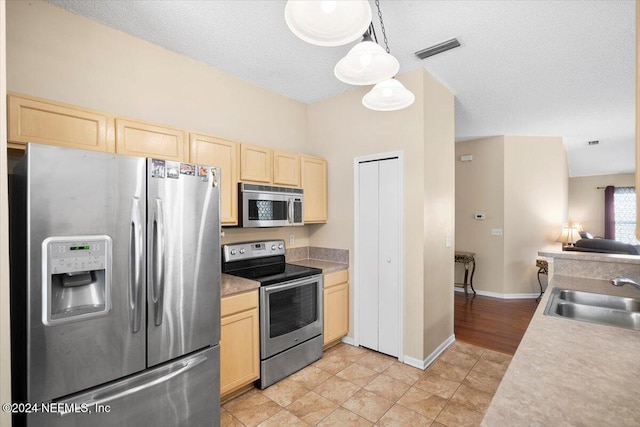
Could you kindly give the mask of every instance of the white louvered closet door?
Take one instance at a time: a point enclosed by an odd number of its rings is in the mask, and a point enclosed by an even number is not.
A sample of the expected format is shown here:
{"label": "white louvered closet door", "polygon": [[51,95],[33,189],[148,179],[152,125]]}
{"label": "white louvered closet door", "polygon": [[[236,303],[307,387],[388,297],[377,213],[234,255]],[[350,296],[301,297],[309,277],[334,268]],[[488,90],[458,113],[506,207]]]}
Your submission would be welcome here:
{"label": "white louvered closet door", "polygon": [[358,192],[359,204],[358,221],[359,233],[357,245],[358,250],[359,288],[358,304],[359,328],[358,336],[360,345],[393,356],[398,356],[401,331],[399,325],[399,274],[400,262],[398,205],[402,203],[398,179],[399,160],[395,158],[380,160],[359,163],[359,185]]}

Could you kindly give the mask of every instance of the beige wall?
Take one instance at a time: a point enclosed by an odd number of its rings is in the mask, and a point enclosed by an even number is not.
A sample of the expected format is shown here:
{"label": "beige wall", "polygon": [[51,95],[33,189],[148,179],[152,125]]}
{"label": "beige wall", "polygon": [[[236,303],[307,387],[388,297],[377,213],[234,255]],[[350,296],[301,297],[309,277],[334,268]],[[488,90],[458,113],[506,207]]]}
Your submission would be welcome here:
{"label": "beige wall", "polygon": [[[504,136],[455,143],[455,171],[456,177],[455,204],[456,208],[455,223],[456,236],[455,250],[475,253],[478,266],[474,276],[474,288],[490,292],[503,293],[503,282],[500,277],[504,267],[504,239],[500,236],[491,236],[490,232],[491,228],[504,228]],[[463,282],[463,264],[456,264],[456,282]],[[460,162],[460,155],[473,155],[472,161]],[[485,220],[475,220],[473,215],[480,212],[485,215]]]}
{"label": "beige wall", "polygon": [[[328,159],[329,193],[329,223],[321,226],[311,226],[309,239],[312,245],[342,248],[350,251],[350,263],[353,267],[354,235],[354,158],[362,156],[401,150],[404,156],[404,192],[403,199],[404,217],[403,249],[404,257],[404,354],[422,361],[434,348],[432,342],[440,344],[453,333],[452,320],[453,307],[451,295],[436,303],[441,293],[448,293],[439,286],[449,287],[451,258],[444,247],[445,233],[453,233],[452,217],[453,209],[452,194],[440,194],[453,189],[453,165],[446,158],[448,152],[453,150],[453,125],[452,121],[453,95],[423,69],[401,75],[397,78],[416,95],[415,104],[403,110],[383,113],[368,110],[361,105],[361,98],[370,89],[358,88],[337,96],[311,104],[308,109],[309,147],[313,153]],[[437,269],[431,269],[429,278],[425,277],[425,245],[431,245],[431,239],[437,242],[429,251],[434,260],[444,259]],[[429,307],[440,305],[430,313],[426,313],[425,299],[427,291],[435,293],[429,297]],[[425,126],[435,123],[439,127],[452,127],[441,132],[435,129],[427,131]],[[425,226],[425,211],[431,216],[432,222]],[[425,98],[430,95],[435,96],[431,101]],[[350,324],[353,329],[353,309]],[[353,302],[353,285],[350,296]],[[427,153],[435,157],[427,159]],[[425,344],[427,335],[431,340]],[[441,189],[433,188],[442,185]]]}
{"label": "beige wall", "polygon": [[[0,102],[0,403],[11,402],[10,342],[9,301],[9,269],[8,234],[7,172],[6,102]],[[0,99],[6,99],[6,42],[5,33],[6,15],[5,2],[0,0],[0,49]],[[11,416],[3,410],[0,414],[0,425],[9,427],[11,423]]]}
{"label": "beige wall", "polygon": [[[452,93],[428,72],[423,71],[424,85],[424,185],[423,214],[424,222],[423,247],[424,304],[423,355],[429,355],[452,335],[454,330],[453,296],[454,264],[452,260],[454,256],[455,202],[455,167],[454,156],[455,128],[454,97]],[[452,242],[449,248],[445,245],[447,238]]]}
{"label": "beige wall", "polygon": [[599,189],[596,187],[617,186],[633,186],[635,185],[633,172],[626,174],[604,175],[593,176],[575,177],[569,178],[569,188],[568,219],[572,222],[578,222],[582,224],[583,228],[594,236],[604,237],[604,189]]}
{"label": "beige wall", "polygon": [[[363,108],[361,98],[370,88],[357,88],[343,94],[308,105],[309,146],[315,154],[328,159],[328,224],[311,227],[310,240],[314,246],[325,246],[348,249],[350,254],[350,277],[353,278],[354,246],[354,158],[367,155],[402,150],[404,155],[404,248],[404,293],[405,315],[404,347],[406,355],[420,359],[422,354],[423,292],[422,257],[422,240],[417,230],[423,229],[421,198],[410,196],[423,194],[423,173],[422,86],[422,72],[418,70],[401,76],[399,80],[416,95],[416,101],[411,107],[395,112],[376,112]],[[351,329],[349,333],[353,337],[353,280],[351,280],[350,299],[351,303],[350,322]]]}
{"label": "beige wall", "polygon": [[[561,137],[509,136],[498,136],[456,144],[456,250],[475,252],[478,266],[474,280],[474,288],[495,295],[534,294],[539,291],[536,275],[535,261],[538,250],[559,249],[559,244],[554,242],[567,217],[568,171],[566,152]],[[473,154],[472,162],[462,162],[458,159],[464,154]],[[491,236],[491,228],[502,228],[503,236]],[[457,265],[456,281],[462,281],[462,265]],[[474,213],[485,213],[486,220],[474,220]]]}
{"label": "beige wall", "polygon": [[[249,143],[299,152],[307,152],[307,105],[274,93],[229,74],[44,2],[11,1],[7,3],[7,83],[10,91],[62,102]],[[290,231],[287,227],[273,230],[259,230],[226,229],[225,243],[258,238],[282,238],[289,242]],[[295,227],[296,247],[308,245],[308,227]]]}
{"label": "beige wall", "polygon": [[539,293],[535,261],[540,250],[558,250],[560,244],[555,241],[567,216],[568,184],[568,165],[566,151],[561,137],[511,136],[505,136],[505,196],[504,207],[505,211],[504,234],[504,292],[514,294]]}
{"label": "beige wall", "polygon": [[306,148],[306,105],[269,91],[232,75],[49,4],[38,1],[9,1],[7,5],[7,72],[8,90],[16,92],[132,117],[240,141],[296,151]]}

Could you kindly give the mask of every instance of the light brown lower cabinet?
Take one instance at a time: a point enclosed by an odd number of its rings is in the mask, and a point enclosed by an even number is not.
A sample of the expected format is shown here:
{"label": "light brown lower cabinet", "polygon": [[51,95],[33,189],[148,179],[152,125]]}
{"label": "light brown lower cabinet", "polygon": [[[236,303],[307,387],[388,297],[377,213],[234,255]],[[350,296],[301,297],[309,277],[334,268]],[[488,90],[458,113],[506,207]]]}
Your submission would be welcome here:
{"label": "light brown lower cabinet", "polygon": [[323,343],[325,346],[338,340],[347,334],[349,330],[349,293],[348,270],[344,270],[336,272],[324,274],[324,309],[323,313],[324,319],[324,338]]}
{"label": "light brown lower cabinet", "polygon": [[258,300],[258,290],[221,298],[221,322],[220,363],[221,367],[220,374],[221,397],[228,395],[259,378],[259,323]]}

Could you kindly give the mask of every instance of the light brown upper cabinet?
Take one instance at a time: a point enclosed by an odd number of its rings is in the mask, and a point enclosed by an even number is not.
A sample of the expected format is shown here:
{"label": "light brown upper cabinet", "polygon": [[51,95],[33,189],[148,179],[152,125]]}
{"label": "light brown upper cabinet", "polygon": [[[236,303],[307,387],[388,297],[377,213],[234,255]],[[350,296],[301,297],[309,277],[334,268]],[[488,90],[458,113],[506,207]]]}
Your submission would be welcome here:
{"label": "light brown upper cabinet", "polygon": [[106,114],[77,107],[25,96],[8,95],[8,140],[10,148],[22,148],[28,141],[88,150],[108,152],[115,152],[114,137],[114,118]]}
{"label": "light brown upper cabinet", "polygon": [[245,144],[241,144],[241,152],[240,156],[241,160],[240,177],[242,181],[250,181],[268,183],[272,183],[272,150],[268,148],[264,147]]}
{"label": "light brown upper cabinet", "polygon": [[276,185],[281,185],[299,187],[300,185],[300,157],[298,154],[294,153],[278,151],[274,150],[273,155],[273,183]]}
{"label": "light brown upper cabinet", "polygon": [[221,169],[221,206],[220,208],[222,225],[237,225],[238,221],[238,171],[239,143],[201,134],[190,133],[190,162],[218,167]]}
{"label": "light brown upper cabinet", "polygon": [[186,134],[183,130],[128,119],[116,118],[116,153],[137,156],[147,156],[161,159],[177,161],[187,161],[189,155]]}
{"label": "light brown upper cabinet", "polygon": [[301,185],[304,191],[304,223],[325,223],[327,220],[327,163],[325,159],[302,155],[300,156],[301,176]]}

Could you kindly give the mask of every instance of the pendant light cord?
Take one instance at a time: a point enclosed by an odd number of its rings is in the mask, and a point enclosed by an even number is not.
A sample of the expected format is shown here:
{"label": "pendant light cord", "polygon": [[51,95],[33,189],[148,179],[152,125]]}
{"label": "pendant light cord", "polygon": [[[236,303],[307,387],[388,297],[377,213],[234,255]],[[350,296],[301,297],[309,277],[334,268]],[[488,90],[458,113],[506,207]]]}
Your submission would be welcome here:
{"label": "pendant light cord", "polygon": [[[388,44],[388,40],[386,34],[382,16],[379,3],[379,0],[375,0],[375,2],[377,9],[383,35],[384,41],[386,48],[386,52],[390,54],[390,50]],[[374,36],[375,34],[375,29],[374,31]],[[377,36],[376,38],[376,43],[377,41]]]}

